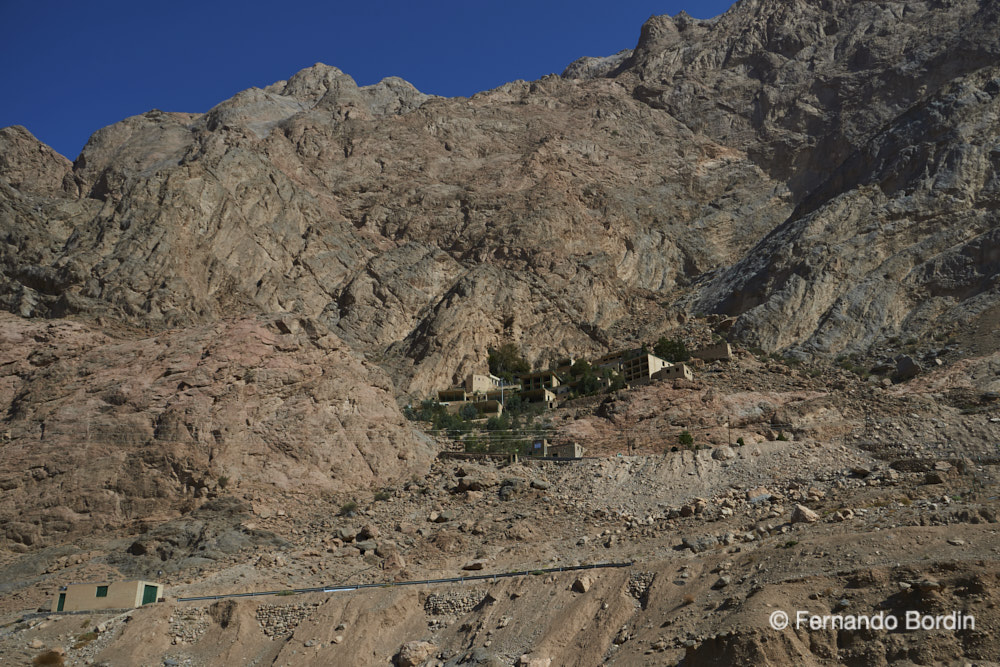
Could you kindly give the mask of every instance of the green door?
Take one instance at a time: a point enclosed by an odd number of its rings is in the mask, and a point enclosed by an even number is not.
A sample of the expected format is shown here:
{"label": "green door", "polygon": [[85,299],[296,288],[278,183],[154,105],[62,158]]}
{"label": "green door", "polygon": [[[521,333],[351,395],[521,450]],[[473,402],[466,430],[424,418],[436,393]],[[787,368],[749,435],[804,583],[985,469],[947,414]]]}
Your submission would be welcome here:
{"label": "green door", "polygon": [[66,597],[66,593],[60,593],[58,598],[57,611],[63,611],[64,609],[65,601]]}
{"label": "green door", "polygon": [[143,595],[142,601],[142,605],[156,602],[157,598],[157,586],[145,585]]}

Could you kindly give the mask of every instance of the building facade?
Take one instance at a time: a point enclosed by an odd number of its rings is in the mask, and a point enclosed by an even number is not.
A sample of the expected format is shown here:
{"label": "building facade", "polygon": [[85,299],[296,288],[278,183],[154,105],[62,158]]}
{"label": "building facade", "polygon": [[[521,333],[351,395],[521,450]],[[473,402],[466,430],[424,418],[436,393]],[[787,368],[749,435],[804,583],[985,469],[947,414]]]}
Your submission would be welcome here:
{"label": "building facade", "polygon": [[138,607],[155,602],[163,596],[163,585],[140,580],[136,581],[97,583],[86,583],[70,584],[59,589],[53,602],[52,611],[75,611],[113,609],[128,609]]}
{"label": "building facade", "polygon": [[665,368],[671,367],[671,363],[654,355],[646,353],[622,360],[621,365],[621,373],[626,383],[631,384],[639,384],[650,381],[654,374]]}

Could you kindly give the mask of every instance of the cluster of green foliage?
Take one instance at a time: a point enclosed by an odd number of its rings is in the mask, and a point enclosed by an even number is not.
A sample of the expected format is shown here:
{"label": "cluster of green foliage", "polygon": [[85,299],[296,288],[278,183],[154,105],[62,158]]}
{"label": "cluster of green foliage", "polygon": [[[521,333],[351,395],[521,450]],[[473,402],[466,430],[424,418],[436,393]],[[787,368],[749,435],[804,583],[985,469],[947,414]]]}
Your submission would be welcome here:
{"label": "cluster of green foliage", "polygon": [[579,395],[590,395],[599,392],[602,386],[600,377],[592,366],[585,359],[581,359],[576,361],[570,369],[570,373],[575,383],[575,392]]}
{"label": "cluster of green foliage", "polygon": [[678,443],[683,446],[689,446],[693,445],[694,441],[693,435],[689,431],[685,430],[679,434],[678,439]]}
{"label": "cluster of green foliage", "polygon": [[479,413],[471,404],[463,405],[458,414],[450,414],[442,404],[428,400],[422,402],[418,408],[410,406],[404,409],[404,414],[408,419],[430,422],[433,429],[461,443],[466,452],[510,453],[528,454],[533,440],[525,436],[525,430],[544,430],[548,428],[548,423],[537,424],[536,420],[546,409],[545,404],[525,402],[519,395],[513,394],[506,397],[506,408],[501,416],[490,417],[484,424],[476,419]]}
{"label": "cluster of green foliage", "polygon": [[672,339],[661,337],[654,346],[654,354],[659,357],[672,363],[687,362],[690,358],[690,354],[684,342],[680,340]]}
{"label": "cluster of green foliage", "polygon": [[521,353],[520,349],[515,343],[503,343],[499,348],[489,348],[488,353],[488,362],[490,373],[502,379],[506,382],[513,382],[516,376],[531,372],[531,366]]}

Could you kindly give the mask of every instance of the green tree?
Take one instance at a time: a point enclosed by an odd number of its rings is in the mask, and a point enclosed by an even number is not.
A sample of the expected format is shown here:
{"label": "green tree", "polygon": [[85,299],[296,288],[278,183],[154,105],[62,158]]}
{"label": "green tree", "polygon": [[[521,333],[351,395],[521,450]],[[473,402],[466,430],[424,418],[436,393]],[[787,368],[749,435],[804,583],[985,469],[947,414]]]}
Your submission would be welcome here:
{"label": "green tree", "polygon": [[474,405],[470,403],[467,403],[461,407],[459,413],[462,419],[468,421],[476,418],[478,414],[478,411]]}
{"label": "green tree", "polygon": [[659,357],[673,363],[684,362],[690,360],[690,355],[683,341],[661,337],[654,346],[654,354]]}
{"label": "green tree", "polygon": [[689,431],[685,430],[679,434],[678,439],[679,444],[685,446],[689,446],[693,445],[694,441],[692,434]]}
{"label": "green tree", "polygon": [[488,362],[490,373],[508,382],[512,382],[517,375],[531,372],[531,366],[523,356],[518,346],[513,343],[505,343],[498,348],[489,348],[488,353]]}
{"label": "green tree", "polygon": [[485,427],[487,431],[498,431],[507,430],[510,426],[509,422],[505,416],[498,417],[494,416],[489,418],[486,423]]}

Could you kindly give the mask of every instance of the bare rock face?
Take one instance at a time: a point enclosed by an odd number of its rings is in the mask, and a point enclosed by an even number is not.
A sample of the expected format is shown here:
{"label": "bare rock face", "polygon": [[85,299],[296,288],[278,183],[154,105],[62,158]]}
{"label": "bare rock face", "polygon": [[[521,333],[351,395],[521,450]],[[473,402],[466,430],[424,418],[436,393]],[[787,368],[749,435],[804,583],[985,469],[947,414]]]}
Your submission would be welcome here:
{"label": "bare rock face", "polygon": [[239,319],[151,336],[111,336],[75,321],[35,322],[7,315],[0,320],[0,409],[8,416],[2,427],[4,458],[0,468],[0,485],[7,491],[0,500],[0,538],[32,547],[82,531],[113,527],[140,517],[169,517],[181,507],[229,489],[277,489],[310,493],[345,491],[386,484],[425,468],[433,454],[429,446],[411,431],[395,404],[391,383],[380,370],[358,360],[344,344],[317,323],[295,318]]}
{"label": "bare rock face", "polygon": [[13,126],[0,129],[0,178],[11,187],[26,193],[45,196],[65,196],[75,194],[75,186],[70,176],[71,164],[68,160],[35,138],[25,127]]}
{"label": "bare rock face", "polygon": [[[715,20],[655,16],[644,25],[634,50],[572,64],[563,76],[513,82],[465,99],[428,97],[396,77],[362,88],[337,68],[318,64],[266,88],[245,90],[204,113],[147,112],[96,132],[72,167],[17,127],[0,133],[0,307],[25,318],[67,318],[89,338],[121,324],[148,332],[127,343],[95,340],[93,351],[115,344],[157,359],[156,331],[186,350],[206,352],[211,336],[232,336],[248,347],[260,322],[285,322],[287,336],[336,341],[337,350],[306,341],[270,359],[291,359],[316,402],[288,393],[300,380],[268,385],[270,400],[251,416],[235,417],[236,400],[213,394],[219,412],[187,403],[188,392],[235,383],[222,366],[205,369],[206,378],[146,378],[160,392],[150,406],[129,412],[130,399],[99,412],[74,412],[76,439],[81,416],[124,425],[127,449],[163,436],[182,450],[232,436],[282,463],[272,467],[217,446],[208,458],[253,480],[288,484],[300,474],[319,487],[337,487],[336,475],[359,480],[403,471],[396,445],[345,457],[328,452],[329,425],[351,412],[392,425],[370,437],[387,442],[402,422],[385,399],[420,398],[486,364],[487,348],[513,339],[534,364],[567,355],[588,355],[653,338],[694,312],[726,314],[732,340],[816,357],[866,350],[900,334],[923,336],[980,319],[997,308],[1000,76],[1000,10],[994,2],[875,3],[745,0]],[[14,391],[5,423],[17,438],[52,439],[67,422],[52,412],[73,390],[85,406],[114,382],[94,370],[82,381],[71,368],[95,366],[85,354],[50,363],[27,335],[27,351],[42,354],[30,375],[47,389]],[[388,376],[363,365],[352,354],[377,361]],[[42,380],[60,367],[69,381]],[[313,425],[284,432],[287,419]],[[120,379],[119,354],[106,360]],[[316,377],[314,369],[329,361],[333,370]],[[995,350],[995,339],[982,338],[985,353]]]}
{"label": "bare rock face", "polygon": [[148,327],[208,322],[230,312],[295,312],[321,321],[361,352],[381,357],[402,391],[419,396],[484,363],[487,346],[519,339],[533,362],[568,353],[583,354],[656,336],[681,312],[716,312],[739,316],[730,334],[760,347],[823,355],[863,349],[885,337],[966,318],[992,303],[996,263],[989,251],[993,230],[998,36],[996,6],[965,0],[942,5],[748,0],[710,21],[664,16],[646,22],[634,50],[572,64],[562,77],[511,83],[466,99],[436,99],[393,77],[363,88],[338,69],[319,64],[263,89],[245,90],[202,115],[148,112],[95,133],[69,175],[54,162],[44,188],[51,195],[67,177],[84,198],[36,212],[29,170],[7,168],[4,225],[18,246],[4,251],[0,304],[27,317],[100,312]]}

